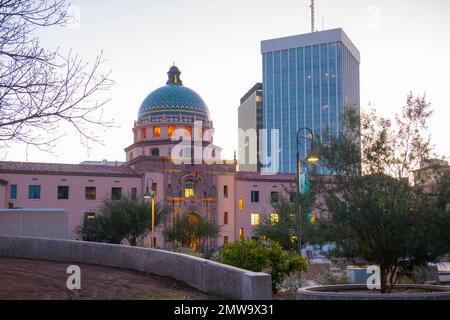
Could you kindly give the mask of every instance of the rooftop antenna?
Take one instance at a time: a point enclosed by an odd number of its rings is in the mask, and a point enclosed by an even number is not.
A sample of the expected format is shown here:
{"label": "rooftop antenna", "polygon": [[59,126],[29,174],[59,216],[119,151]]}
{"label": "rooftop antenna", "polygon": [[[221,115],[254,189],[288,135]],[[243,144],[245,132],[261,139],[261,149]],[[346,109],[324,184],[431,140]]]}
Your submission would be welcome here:
{"label": "rooftop antenna", "polygon": [[314,8],[315,10],[314,0],[311,0],[311,6],[310,4],[311,12],[311,32],[313,33],[315,30],[315,13]]}

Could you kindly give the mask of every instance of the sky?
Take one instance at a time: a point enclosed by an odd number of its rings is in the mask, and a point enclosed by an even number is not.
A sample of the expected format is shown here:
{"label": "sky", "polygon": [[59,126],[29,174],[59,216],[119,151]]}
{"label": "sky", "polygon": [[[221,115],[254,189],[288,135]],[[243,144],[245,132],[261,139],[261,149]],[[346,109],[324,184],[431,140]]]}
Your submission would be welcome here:
{"label": "sky", "polygon": [[[112,89],[97,97],[111,99],[104,109],[104,117],[114,119],[116,127],[106,129],[96,128],[96,132],[103,144],[90,144],[90,151],[80,143],[79,135],[67,126],[60,127],[60,133],[65,134],[50,154],[18,143],[3,151],[2,158],[9,161],[23,161],[73,163],[89,160],[125,161],[123,149],[132,144],[132,129],[140,104],[149,93],[166,84],[168,68],[175,62],[182,73],[183,84],[200,94],[208,106],[215,130],[214,143],[223,148],[222,158],[232,159],[234,150],[238,150],[237,121],[240,98],[257,82],[262,82],[262,61],[259,44],[263,40],[311,32],[309,0],[95,0],[72,0],[69,10],[77,19],[66,27],[54,27],[39,31],[37,35],[45,48],[67,52],[71,49],[86,61],[93,61],[100,51],[107,60],[103,66],[105,72],[111,70],[111,78],[116,82]],[[361,108],[374,108],[379,115],[392,118],[405,103],[407,94],[411,91],[416,95],[425,95],[435,111],[428,126],[438,153],[450,158],[449,126],[450,104],[448,100],[450,67],[450,0],[316,0],[316,30],[342,27],[361,53]]]}

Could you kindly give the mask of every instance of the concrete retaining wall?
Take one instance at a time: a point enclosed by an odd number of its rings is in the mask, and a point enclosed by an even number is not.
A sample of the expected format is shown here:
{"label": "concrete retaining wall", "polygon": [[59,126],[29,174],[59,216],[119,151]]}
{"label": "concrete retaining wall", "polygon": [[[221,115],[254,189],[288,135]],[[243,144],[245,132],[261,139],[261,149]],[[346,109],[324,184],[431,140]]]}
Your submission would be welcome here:
{"label": "concrete retaining wall", "polygon": [[161,250],[79,241],[20,237],[10,237],[0,236],[0,256],[55,261],[116,267],[151,273],[158,275],[171,277],[181,281],[203,292],[216,294],[231,299],[258,300],[268,300],[272,299],[271,284],[271,275],[264,273],[257,273],[195,257]]}
{"label": "concrete retaining wall", "polygon": [[68,213],[63,209],[0,209],[0,236],[35,237],[41,237],[59,239],[68,239]]}
{"label": "concrete retaining wall", "polygon": [[416,289],[424,291],[423,293],[411,292],[405,292],[386,294],[382,294],[378,292],[371,292],[367,289],[367,285],[352,284],[348,285],[336,285],[302,288],[297,291],[296,299],[299,300],[379,300],[450,300],[450,286],[426,285],[410,284],[398,285],[394,286],[398,289],[402,289],[406,291]]}

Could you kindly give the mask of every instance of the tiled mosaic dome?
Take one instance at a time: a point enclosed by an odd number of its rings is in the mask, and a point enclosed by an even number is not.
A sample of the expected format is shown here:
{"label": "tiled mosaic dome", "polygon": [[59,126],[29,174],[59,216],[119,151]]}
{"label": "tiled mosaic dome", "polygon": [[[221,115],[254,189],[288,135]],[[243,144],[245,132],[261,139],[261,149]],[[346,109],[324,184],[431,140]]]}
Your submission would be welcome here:
{"label": "tiled mosaic dome", "polygon": [[164,87],[157,89],[149,94],[142,103],[139,110],[138,119],[139,121],[151,115],[152,117],[165,114],[168,115],[175,115],[192,116],[195,114],[199,120],[199,118],[209,122],[209,112],[206,104],[200,96],[194,91],[184,86],[180,78],[181,73],[176,66],[172,66],[169,71],[168,74],[169,79]]}

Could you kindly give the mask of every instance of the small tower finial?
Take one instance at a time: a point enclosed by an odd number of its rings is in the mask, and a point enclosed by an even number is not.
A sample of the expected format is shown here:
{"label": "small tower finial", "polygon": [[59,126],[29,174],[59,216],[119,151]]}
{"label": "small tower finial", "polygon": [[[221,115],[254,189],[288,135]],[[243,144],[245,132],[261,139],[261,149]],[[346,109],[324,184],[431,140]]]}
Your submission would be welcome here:
{"label": "small tower finial", "polygon": [[169,70],[167,74],[168,74],[168,80],[166,84],[169,85],[169,84],[182,85],[182,80],[181,82],[180,75],[181,73],[178,68],[174,64]]}
{"label": "small tower finial", "polygon": [[313,33],[315,30],[315,9],[314,0],[311,0],[311,6],[310,4],[311,12],[311,32]]}

